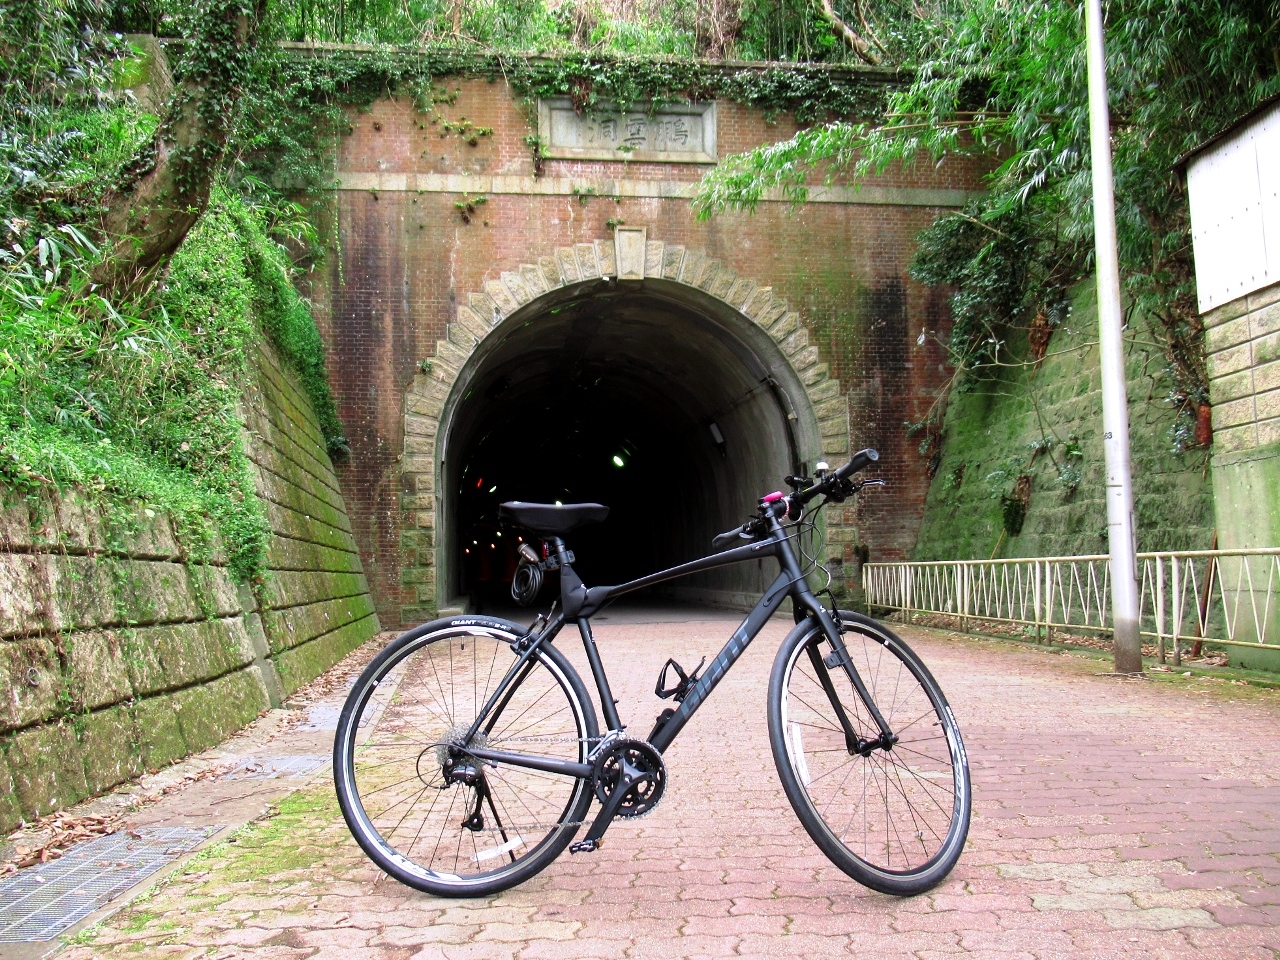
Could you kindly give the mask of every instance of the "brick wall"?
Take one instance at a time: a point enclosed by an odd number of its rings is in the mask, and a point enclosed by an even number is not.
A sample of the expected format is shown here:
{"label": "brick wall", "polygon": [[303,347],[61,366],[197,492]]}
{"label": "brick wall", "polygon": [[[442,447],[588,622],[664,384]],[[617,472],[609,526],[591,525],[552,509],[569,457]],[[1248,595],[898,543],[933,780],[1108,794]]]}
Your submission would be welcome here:
{"label": "brick wall", "polygon": [[256,380],[245,390],[246,448],[257,468],[258,484],[272,531],[268,554],[269,577],[257,592],[232,580],[218,545],[209,564],[190,564],[181,538],[165,513],[139,506],[133,516],[108,518],[75,493],[33,504],[6,490],[0,496],[0,729],[0,828],[7,829],[22,818],[54,810],[218,743],[379,630],[337,483],[314,415],[293,374],[283,369],[269,346],[258,357]]}
{"label": "brick wall", "polygon": [[[412,593],[399,582],[402,561],[399,458],[404,450],[404,393],[421,361],[430,357],[456,315],[458,301],[506,271],[565,246],[608,237],[611,220],[648,228],[649,239],[705,251],[735,271],[773,289],[798,310],[825,362],[847,392],[853,445],[880,448],[892,492],[849,511],[877,558],[902,557],[914,542],[929,478],[902,425],[926,412],[946,378],[941,351],[930,338],[917,345],[921,329],[947,331],[946,300],[912,283],[906,275],[916,236],[943,208],[893,200],[893,191],[976,189],[983,165],[963,159],[887,172],[872,183],[878,202],[812,203],[792,214],[784,203],[764,202],[755,215],[728,214],[700,223],[680,197],[611,197],[625,185],[646,181],[683,187],[696,182],[708,168],[691,164],[547,160],[538,179],[525,137],[536,130],[504,83],[441,80],[459,93],[453,105],[436,107],[443,117],[494,129],[473,148],[455,135],[444,135],[406,100],[384,99],[351,116],[353,131],[338,148],[337,173],[347,183],[402,182],[416,175],[513,177],[528,190],[490,193],[466,224],[455,205],[463,196],[442,190],[344,188],[336,199],[341,253],[316,280],[315,297],[342,419],[352,442],[352,458],[338,468],[364,565],[383,620],[391,624]],[[797,127],[787,116],[770,123],[761,112],[723,101],[718,104],[718,149],[722,156],[789,137]],[[547,184],[569,182],[596,195],[540,194]]]}

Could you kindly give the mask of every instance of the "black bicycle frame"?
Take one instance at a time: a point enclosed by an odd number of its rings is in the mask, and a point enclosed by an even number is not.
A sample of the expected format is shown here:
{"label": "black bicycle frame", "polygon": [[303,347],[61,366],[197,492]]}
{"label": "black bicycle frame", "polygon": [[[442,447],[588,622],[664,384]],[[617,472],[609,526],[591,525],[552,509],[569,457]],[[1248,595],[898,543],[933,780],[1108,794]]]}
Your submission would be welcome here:
{"label": "black bicycle frame", "polygon": [[[477,717],[463,743],[469,743],[494,708],[504,704],[515,681],[540,646],[553,640],[569,619],[563,608],[576,601],[577,609],[570,608],[580,632],[609,730],[614,733],[623,729],[589,624],[589,615],[619,596],[698,572],[765,557],[777,557],[782,570],[671,715],[655,734],[650,744],[662,754],[788,596],[792,599],[799,622],[805,611],[816,618],[835,652],[835,665],[844,670],[875,721],[884,739],[893,736],[847,653],[840,630],[812,592],[789,544],[790,535],[773,510],[766,514],[771,534],[766,539],[720,552],[616,586],[585,589],[571,568],[563,542],[556,537],[549,541],[561,559],[562,609],[535,635],[528,636],[517,644],[519,656]],[[478,759],[581,778],[591,777],[593,765],[538,756],[465,746],[465,753]],[[853,735],[842,708],[836,707],[848,737]],[[574,590],[581,592],[575,601],[568,600]]]}

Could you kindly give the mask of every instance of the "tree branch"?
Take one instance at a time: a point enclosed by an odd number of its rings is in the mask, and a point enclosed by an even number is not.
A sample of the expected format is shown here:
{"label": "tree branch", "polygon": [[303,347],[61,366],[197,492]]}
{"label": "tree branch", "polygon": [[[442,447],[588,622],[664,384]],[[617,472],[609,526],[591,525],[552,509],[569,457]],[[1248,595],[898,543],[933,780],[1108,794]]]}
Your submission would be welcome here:
{"label": "tree branch", "polygon": [[813,0],[815,8],[819,14],[833,29],[837,34],[853,51],[864,62],[871,65],[880,65],[880,56],[873,50],[872,45],[850,27],[835,11],[831,0]]}
{"label": "tree branch", "polygon": [[108,194],[102,229],[108,253],[93,271],[93,280],[119,296],[143,289],[172,256],[206,208],[212,183],[223,161],[235,111],[256,48],[257,32],[268,0],[203,0],[194,16],[194,27],[184,45],[184,61],[164,119],[151,142],[133,162],[134,176]]}

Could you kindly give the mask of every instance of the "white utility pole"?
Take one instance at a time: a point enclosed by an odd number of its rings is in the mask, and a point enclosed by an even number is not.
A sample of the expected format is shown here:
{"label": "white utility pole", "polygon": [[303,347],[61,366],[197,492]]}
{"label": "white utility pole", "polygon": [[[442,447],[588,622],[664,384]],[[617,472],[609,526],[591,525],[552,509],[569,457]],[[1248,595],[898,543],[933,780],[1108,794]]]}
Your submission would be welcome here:
{"label": "white utility pole", "polygon": [[1098,311],[1099,319],[1106,487],[1114,638],[1114,666],[1117,673],[1139,673],[1142,669],[1136,553],[1127,398],[1114,200],[1101,0],[1086,0],[1087,51]]}

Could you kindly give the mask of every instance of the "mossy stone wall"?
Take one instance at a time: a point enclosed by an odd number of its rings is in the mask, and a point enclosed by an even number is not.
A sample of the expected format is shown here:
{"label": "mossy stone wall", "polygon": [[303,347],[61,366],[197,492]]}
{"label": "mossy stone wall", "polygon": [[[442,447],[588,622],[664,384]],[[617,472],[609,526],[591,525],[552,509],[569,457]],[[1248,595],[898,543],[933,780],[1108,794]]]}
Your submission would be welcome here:
{"label": "mossy stone wall", "polygon": [[65,806],[220,742],[328,667],[379,629],[337,481],[314,413],[294,374],[281,365],[272,347],[263,344],[243,396],[246,450],[256,468],[257,489],[271,529],[267,580],[254,586],[234,582],[219,543],[198,564],[168,515],[141,504],[124,513],[74,491],[33,500],[0,490],[0,829]]}
{"label": "mossy stone wall", "polygon": [[[1043,361],[1037,367],[1014,364],[970,391],[952,393],[944,420],[944,438],[913,560],[1106,554],[1107,550],[1102,411],[1094,286],[1090,281],[1073,289],[1071,314],[1053,334]],[[1139,550],[1209,549],[1214,531],[1213,485],[1207,450],[1176,451],[1171,431],[1176,411],[1170,404],[1162,354],[1142,317],[1130,317],[1125,340],[1137,535]],[[1003,497],[1013,496],[1019,475],[1031,476],[1030,498],[1018,536],[1008,534]],[[1015,356],[1026,347],[1011,343]]]}

